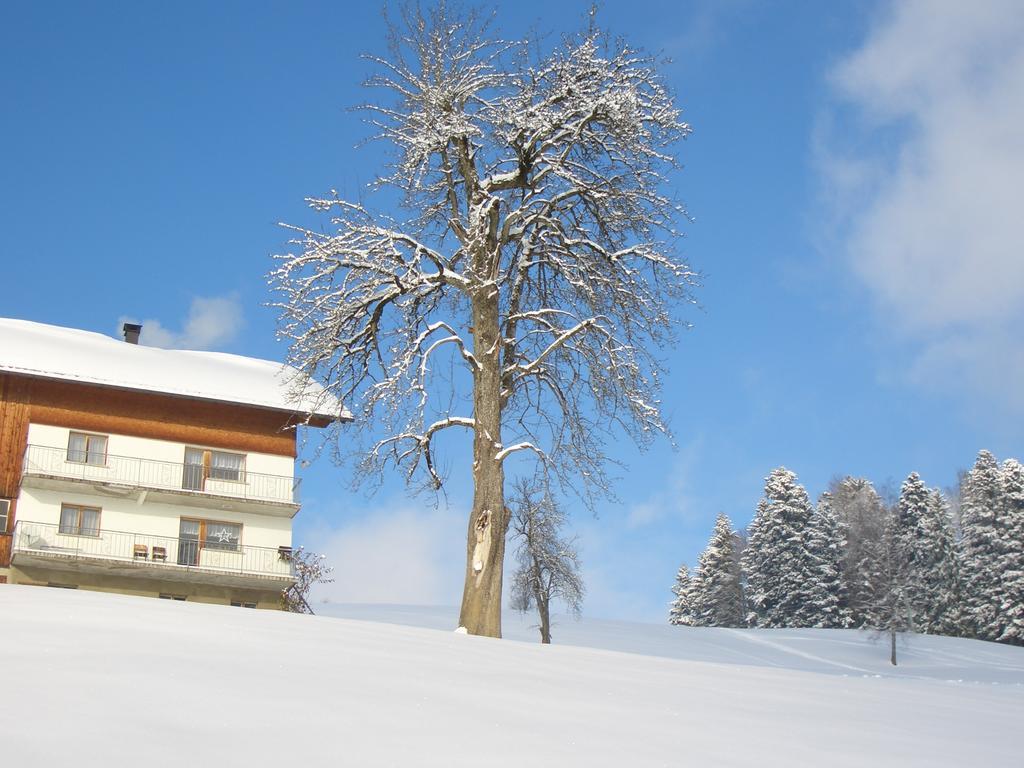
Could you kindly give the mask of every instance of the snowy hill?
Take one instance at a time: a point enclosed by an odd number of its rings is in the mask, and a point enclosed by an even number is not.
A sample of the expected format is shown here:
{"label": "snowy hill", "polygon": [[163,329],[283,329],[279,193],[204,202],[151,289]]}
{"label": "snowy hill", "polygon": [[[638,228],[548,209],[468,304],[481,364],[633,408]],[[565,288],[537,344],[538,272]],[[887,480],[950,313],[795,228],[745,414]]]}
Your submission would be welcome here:
{"label": "snowy hill", "polygon": [[[531,766],[951,766],[1019,764],[1017,727],[1024,710],[1024,650],[970,641],[913,637],[902,650],[906,665],[890,674],[885,649],[854,632],[741,632],[698,630],[609,622],[565,622],[555,629],[559,645],[490,640],[395,623],[451,626],[449,611],[320,605],[334,613],[373,619],[311,617],[123,596],[7,585],[0,588],[0,620],[7,650],[3,686],[10,709],[2,764],[33,766],[151,765]],[[510,617],[509,635],[533,637],[526,620]]]}
{"label": "snowy hill", "polygon": [[[902,636],[897,644],[898,667],[889,665],[889,637],[875,638],[870,633],[853,630],[761,630],[710,628],[687,628],[619,621],[557,617],[553,631],[554,643],[690,661],[788,669],[846,676],[915,678],[951,682],[973,682],[1024,685],[1024,649],[964,639],[913,635]],[[315,606],[318,615],[444,630],[448,631],[457,621],[458,608],[327,603]],[[534,643],[539,641],[535,616],[506,611],[503,617],[504,639]]]}

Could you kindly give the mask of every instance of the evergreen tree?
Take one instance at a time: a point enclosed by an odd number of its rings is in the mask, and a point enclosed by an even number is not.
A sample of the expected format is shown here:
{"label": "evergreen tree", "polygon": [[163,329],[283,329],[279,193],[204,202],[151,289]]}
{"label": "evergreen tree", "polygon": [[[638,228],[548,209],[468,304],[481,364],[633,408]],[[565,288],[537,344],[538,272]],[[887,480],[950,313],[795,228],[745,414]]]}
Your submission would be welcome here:
{"label": "evergreen tree", "polygon": [[967,475],[961,492],[962,566],[964,593],[965,623],[971,633],[981,639],[994,640],[1001,635],[999,615],[1003,601],[1001,582],[1003,541],[999,525],[1000,511],[1003,502],[1002,485],[1002,474],[992,454],[984,450],[979,453],[974,466]]}
{"label": "evergreen tree", "polygon": [[1024,645],[1024,467],[1016,459],[1009,459],[1002,464],[1003,492],[1003,504],[1002,547],[1000,571],[1002,576],[1002,603],[999,613],[1000,618],[998,640],[1018,645]]}
{"label": "evergreen tree", "polygon": [[955,636],[961,634],[961,588],[958,556],[948,501],[940,490],[931,490],[928,495],[928,501],[919,525],[924,559],[919,585],[921,604],[918,616],[920,630],[927,633]]}
{"label": "evergreen tree", "polygon": [[845,526],[836,518],[829,493],[824,493],[821,497],[807,531],[806,546],[813,559],[813,579],[810,584],[811,590],[810,597],[815,613],[812,627],[841,628],[850,626],[850,615],[847,603],[847,591],[842,570],[842,559],[846,546]]}
{"label": "evergreen tree", "polygon": [[928,613],[926,603],[928,599],[925,570],[930,563],[930,554],[923,536],[923,520],[928,515],[929,491],[917,473],[913,471],[902,484],[891,520],[891,545],[895,564],[900,566],[891,576],[900,582],[894,586],[900,590],[905,600],[906,620],[909,629],[923,632],[926,621],[923,617]]}
{"label": "evergreen tree", "polygon": [[677,573],[675,583],[672,589],[675,598],[670,604],[669,623],[673,625],[694,626],[696,622],[694,606],[696,596],[695,591],[696,586],[690,575],[687,565],[683,564]]}
{"label": "evergreen tree", "polygon": [[865,606],[864,625],[890,637],[890,660],[892,665],[896,666],[896,640],[898,633],[913,629],[907,587],[908,564],[904,557],[905,552],[899,541],[894,514],[886,518],[881,538],[866,543],[859,570],[864,579],[864,593],[867,598]]}
{"label": "evergreen tree", "polygon": [[815,617],[815,610],[808,586],[813,579],[813,560],[805,545],[806,530],[813,512],[805,489],[798,483],[795,474],[784,468],[773,470],[766,480],[764,498],[760,501],[750,528],[749,542],[743,558],[743,568],[746,578],[749,611],[747,618],[749,625],[765,627],[811,626]]}
{"label": "evergreen tree", "polygon": [[717,517],[714,531],[707,547],[699,558],[696,581],[697,585],[695,606],[696,622],[698,626],[714,626],[735,627],[744,626],[745,622],[741,576],[736,557],[737,539],[729,518],[721,512]]}
{"label": "evergreen tree", "polygon": [[846,532],[846,543],[842,560],[843,579],[847,589],[847,606],[852,627],[865,624],[868,608],[879,586],[872,582],[877,555],[882,545],[887,513],[884,503],[870,482],[862,478],[847,477],[833,482],[830,488],[832,506],[837,519]]}

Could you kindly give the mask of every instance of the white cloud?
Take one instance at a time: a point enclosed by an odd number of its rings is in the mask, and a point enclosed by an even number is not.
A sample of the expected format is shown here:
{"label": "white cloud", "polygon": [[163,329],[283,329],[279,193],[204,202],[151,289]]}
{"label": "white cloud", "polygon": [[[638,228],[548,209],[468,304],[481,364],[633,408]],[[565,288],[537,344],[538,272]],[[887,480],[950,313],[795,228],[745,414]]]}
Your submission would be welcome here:
{"label": "white cloud", "polygon": [[696,438],[679,449],[672,462],[666,479],[655,487],[647,498],[635,501],[628,505],[624,523],[628,529],[642,528],[671,519],[676,519],[688,516],[691,512],[693,506],[689,490],[695,464],[702,446],[702,439]]}
{"label": "white cloud", "polygon": [[465,566],[466,517],[449,509],[429,507],[417,510],[404,504],[379,508],[334,530],[318,533],[316,549],[327,555],[329,564],[334,567],[334,582],[318,588],[314,599],[342,603],[377,603],[439,605],[454,605],[460,600]]}
{"label": "white cloud", "polygon": [[[219,297],[194,297],[181,331],[177,332],[166,327],[157,319],[142,320],[143,329],[140,341],[144,345],[164,348],[206,350],[221,348],[236,339],[244,324],[241,302],[237,293]],[[129,317],[121,317],[118,323],[119,329],[124,322],[137,322]]]}
{"label": "white cloud", "polygon": [[831,80],[844,109],[831,117],[822,163],[829,194],[834,196],[840,217],[843,249],[854,273],[868,289],[882,322],[913,349],[905,373],[911,381],[941,381],[944,390],[977,390],[999,397],[1024,387],[1024,335],[1018,331],[1024,321],[1024,259],[1018,225],[1021,181],[1024,176],[1024,18],[1018,0],[975,4],[915,0],[894,5],[861,46],[834,69]]}

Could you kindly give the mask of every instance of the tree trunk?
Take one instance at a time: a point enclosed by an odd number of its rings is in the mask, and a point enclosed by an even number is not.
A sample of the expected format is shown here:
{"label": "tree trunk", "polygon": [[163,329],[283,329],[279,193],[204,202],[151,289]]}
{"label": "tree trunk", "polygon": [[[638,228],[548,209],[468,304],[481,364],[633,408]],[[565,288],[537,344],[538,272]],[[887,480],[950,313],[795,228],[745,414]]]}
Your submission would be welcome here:
{"label": "tree trunk", "polygon": [[465,581],[459,624],[471,634],[501,637],[501,600],[505,536],[509,520],[504,503],[504,482],[502,465],[494,459],[501,444],[501,394],[498,291],[484,289],[472,299],[474,354],[480,365],[474,379],[474,409],[475,429],[473,455],[474,500],[468,527]]}
{"label": "tree trunk", "polygon": [[897,633],[894,625],[890,630],[891,648],[891,654],[890,659],[891,665],[895,666],[897,665],[896,652],[896,639]]}
{"label": "tree trunk", "polygon": [[548,600],[538,600],[538,610],[540,618],[540,626],[541,640],[542,644],[551,644],[550,623],[550,614]]}

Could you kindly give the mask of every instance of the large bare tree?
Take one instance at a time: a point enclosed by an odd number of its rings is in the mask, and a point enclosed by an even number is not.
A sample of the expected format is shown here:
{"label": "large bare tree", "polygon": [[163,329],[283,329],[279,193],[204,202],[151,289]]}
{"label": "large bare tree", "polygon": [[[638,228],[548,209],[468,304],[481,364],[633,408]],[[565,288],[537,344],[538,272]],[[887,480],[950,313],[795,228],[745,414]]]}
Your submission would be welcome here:
{"label": "large bare tree", "polygon": [[549,476],[571,486],[588,502],[609,489],[604,437],[625,432],[643,446],[664,429],[659,402],[659,348],[671,341],[696,276],[677,254],[678,225],[686,213],[666,190],[677,142],[690,132],[652,59],[603,35],[594,25],[550,48],[496,38],[487,19],[439,5],[428,10],[407,6],[392,23],[388,55],[370,58],[379,71],[367,84],[387,95],[365,107],[378,136],[394,150],[392,163],[378,181],[382,202],[378,209],[333,195],[307,202],[330,216],[328,231],[293,225],[291,247],[270,275],[292,364],[316,378],[354,410],[367,440],[360,460],[361,477],[395,466],[410,480],[441,488],[446,479],[436,452],[441,434],[464,430],[472,436],[473,505],[468,523],[465,581],[459,624],[470,633],[499,636],[503,561],[508,523],[503,466],[512,456],[533,458]]}

